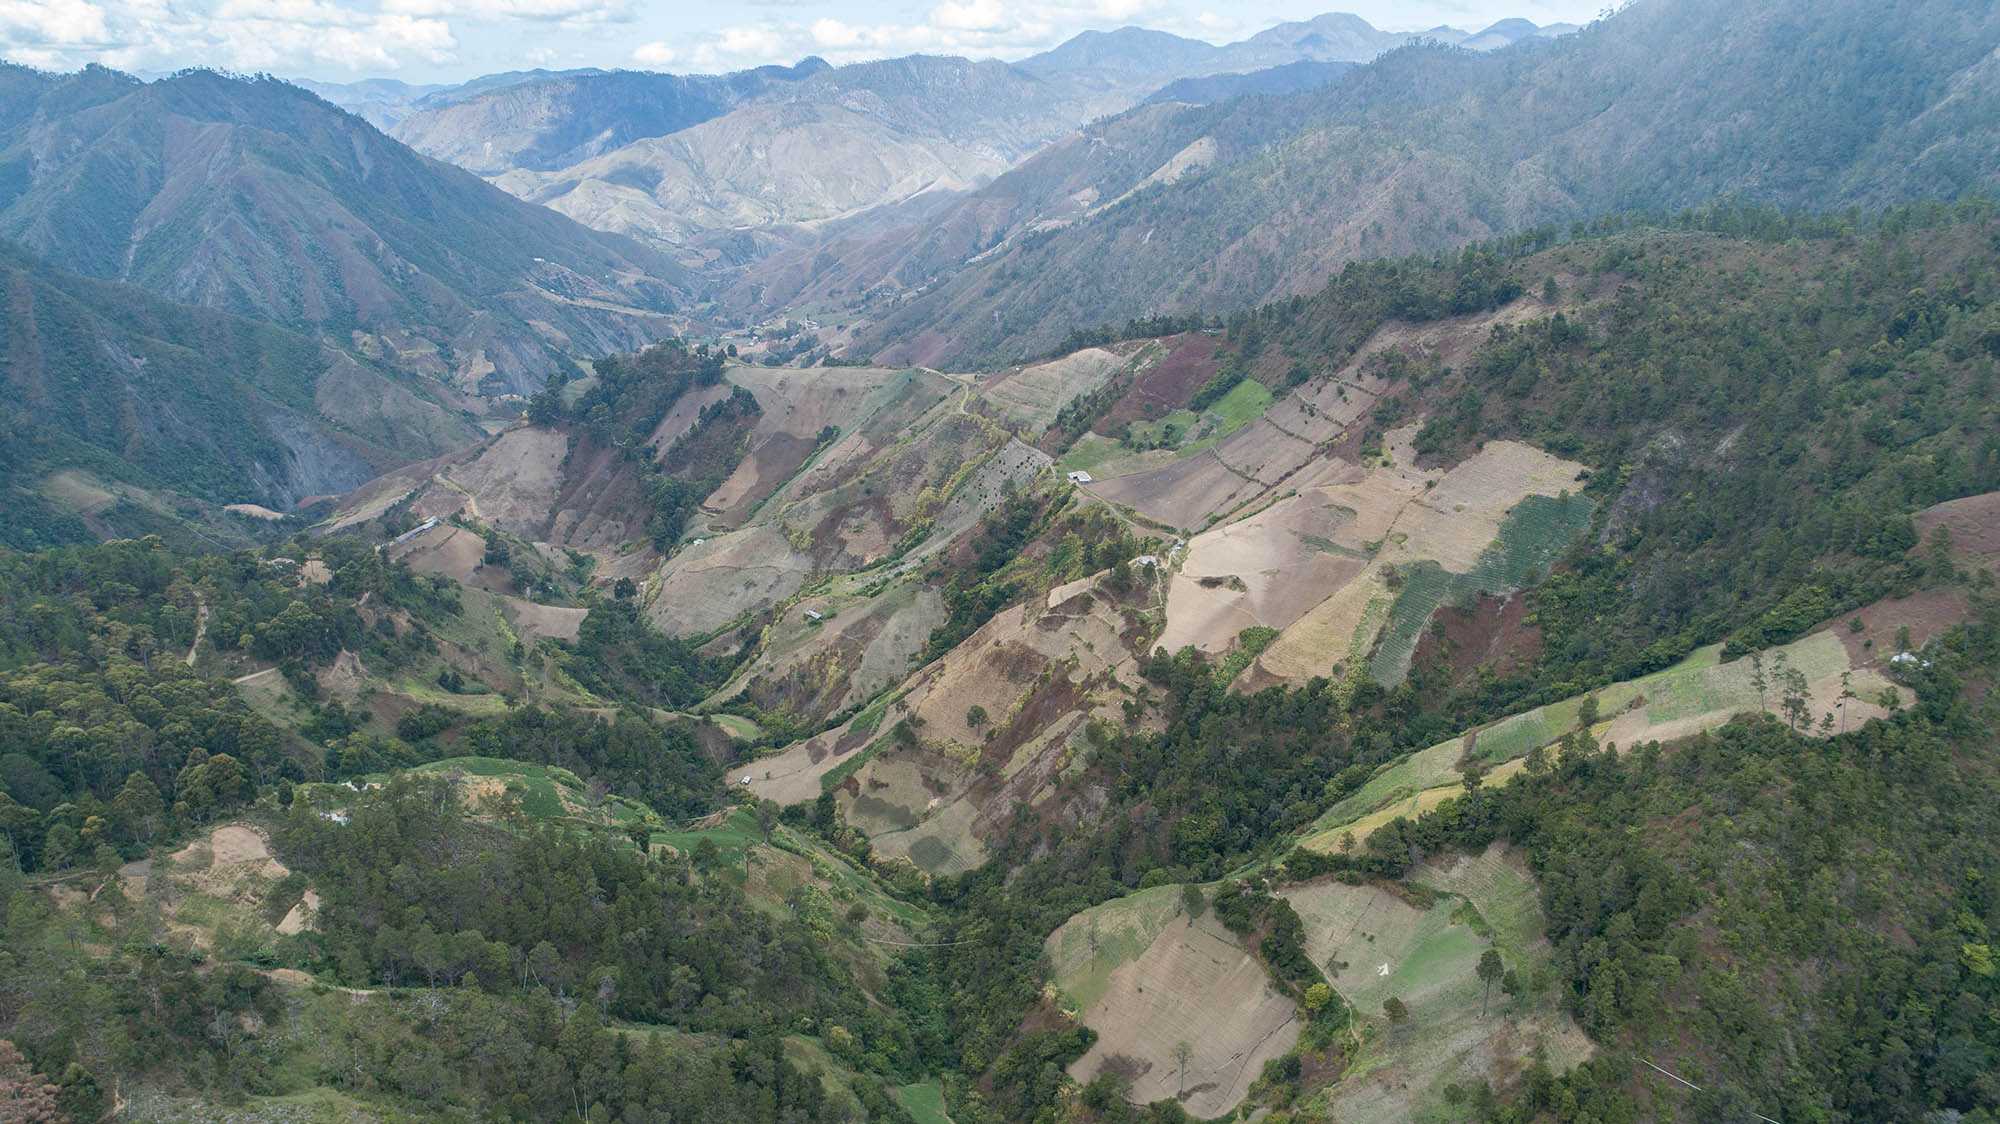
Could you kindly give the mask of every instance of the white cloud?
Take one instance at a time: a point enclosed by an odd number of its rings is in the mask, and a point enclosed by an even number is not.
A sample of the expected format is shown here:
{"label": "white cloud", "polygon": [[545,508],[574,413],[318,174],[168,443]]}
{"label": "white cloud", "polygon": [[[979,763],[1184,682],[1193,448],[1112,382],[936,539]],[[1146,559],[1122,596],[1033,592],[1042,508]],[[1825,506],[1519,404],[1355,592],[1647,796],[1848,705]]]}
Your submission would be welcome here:
{"label": "white cloud", "polygon": [[1079,3],[1008,4],[1002,0],[944,0],[932,7],[921,22],[863,24],[825,16],[812,22],[769,20],[719,29],[690,48],[671,48],[663,43],[649,43],[635,51],[634,58],[650,65],[682,64],[713,70],[792,61],[809,54],[821,54],[836,64],[910,53],[950,54],[977,57],[1019,58],[1054,45],[1083,26],[1114,27],[1145,12],[1162,11],[1167,0],[1085,0]]}
{"label": "white cloud", "polygon": [[240,71],[341,69],[376,72],[393,71],[413,62],[442,63],[453,59],[458,40],[444,19],[409,12],[343,5],[335,0],[217,0],[199,5],[162,0],[127,0],[102,4],[87,0],[0,0],[0,55],[44,69],[68,70],[91,60],[122,68],[165,68],[192,65],[217,66]]}
{"label": "white cloud", "polygon": [[1001,30],[1011,25],[1007,7],[996,0],[967,0],[963,3],[947,0],[933,9],[930,15],[930,23],[941,28],[989,32]]}
{"label": "white cloud", "polygon": [[486,21],[521,19],[585,24],[624,21],[631,18],[631,4],[625,0],[382,0],[382,10],[437,17],[458,17]]}
{"label": "white cloud", "polygon": [[0,41],[27,44],[79,44],[105,41],[108,36],[106,13],[102,7],[87,0],[0,0]]}

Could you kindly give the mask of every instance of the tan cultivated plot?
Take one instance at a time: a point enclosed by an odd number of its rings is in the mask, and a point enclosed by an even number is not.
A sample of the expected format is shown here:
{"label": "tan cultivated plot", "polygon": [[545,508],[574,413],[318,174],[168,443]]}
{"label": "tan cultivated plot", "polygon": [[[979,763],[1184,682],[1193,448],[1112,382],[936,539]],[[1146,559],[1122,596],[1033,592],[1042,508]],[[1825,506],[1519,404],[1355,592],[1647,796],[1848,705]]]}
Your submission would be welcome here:
{"label": "tan cultivated plot", "polygon": [[[1264,969],[1211,914],[1191,922],[1179,908],[1179,887],[1164,887],[1072,917],[1049,941],[1060,988],[1085,1007],[1077,1015],[1100,1036],[1090,1050],[1069,1067],[1071,1077],[1086,1083],[1108,1069],[1132,1080],[1131,1100],[1141,1104],[1180,1096],[1184,1107],[1197,1118],[1215,1117],[1239,1104],[1267,1060],[1284,1055],[1296,1044],[1299,1028],[1295,1004],[1273,988]],[[1190,1051],[1185,1074],[1176,1059],[1176,1047],[1185,1041]]]}

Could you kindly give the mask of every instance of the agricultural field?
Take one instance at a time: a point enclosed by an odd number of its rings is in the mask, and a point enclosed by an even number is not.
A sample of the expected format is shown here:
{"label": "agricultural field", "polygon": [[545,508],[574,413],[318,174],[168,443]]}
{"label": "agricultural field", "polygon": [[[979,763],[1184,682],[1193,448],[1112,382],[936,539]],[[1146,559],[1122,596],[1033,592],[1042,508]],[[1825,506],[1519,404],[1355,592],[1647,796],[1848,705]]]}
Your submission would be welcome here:
{"label": "agricultural field", "polygon": [[945,620],[942,596],[913,577],[901,577],[869,588],[870,592],[808,594],[789,602],[759,635],[756,655],[702,705],[707,708],[741,695],[767,711],[780,711],[811,721],[844,711],[887,690],[914,671],[929,634]]}
{"label": "agricultural field", "polygon": [[[1591,518],[1591,501],[1565,494],[1577,484],[1580,466],[1516,443],[1496,442],[1449,471],[1418,469],[1405,432],[1393,433],[1387,465],[1327,459],[1313,466],[1300,485],[1250,513],[1193,536],[1171,581],[1161,645],[1174,652],[1185,644],[1210,653],[1226,652],[1247,627],[1275,628],[1280,636],[1246,668],[1236,685],[1249,689],[1331,675],[1337,665],[1352,668],[1372,653],[1371,667],[1378,680],[1400,682],[1422,628],[1436,607],[1478,590],[1513,591],[1554,561]],[[1232,496],[1255,489],[1240,476],[1223,474]],[[1189,491],[1178,500],[1193,503],[1201,498]]]}
{"label": "agricultural field", "polygon": [[[1590,731],[1599,741],[1631,746],[1646,741],[1668,741],[1720,726],[1739,714],[1762,708],[1777,712],[1781,688],[1769,687],[1760,700],[1749,658],[1720,663],[1720,644],[1697,650],[1672,668],[1519,714],[1419,752],[1381,769],[1360,789],[1334,805],[1309,830],[1300,845],[1322,852],[1337,849],[1342,836],[1351,832],[1358,841],[1389,819],[1427,809],[1460,792],[1461,765],[1474,760],[1486,769],[1486,784],[1504,783],[1531,750],[1553,744],[1579,724],[1585,697],[1595,697],[1599,718]],[[1845,625],[1821,630],[1762,654],[1768,670],[1783,663],[1805,675],[1811,691],[1807,706],[1816,724],[1832,715],[1836,732],[1888,714],[1884,693],[1893,692],[1902,706],[1913,699],[1908,689],[1891,684],[1880,672],[1878,659],[1841,639]],[[1856,697],[1841,699],[1842,689],[1851,690]]]}
{"label": "agricultural field", "polygon": [[[241,823],[222,824],[176,851],[125,865],[119,872],[119,886],[125,901],[144,908],[156,909],[167,939],[183,948],[232,960],[268,955],[283,937],[309,928],[309,912],[318,901],[273,853],[263,831]],[[58,886],[58,905],[67,891],[79,906],[84,904],[84,895]],[[91,896],[101,899],[101,888]]]}
{"label": "agricultural field", "polygon": [[1006,421],[1024,432],[1037,433],[1050,427],[1062,407],[1081,394],[1094,391],[1131,365],[1158,359],[1161,350],[1156,343],[1130,357],[1102,348],[1087,348],[1055,360],[1030,366],[986,382],[980,389],[981,397]]}
{"label": "agricultural field", "polygon": [[[1386,684],[1400,683],[1407,674],[1416,643],[1426,622],[1439,606],[1476,593],[1505,593],[1526,584],[1531,572],[1542,573],[1561,556],[1571,542],[1588,524],[1595,504],[1581,497],[1527,494],[1509,508],[1493,543],[1481,552],[1467,573],[1451,572],[1440,565],[1419,563],[1402,570],[1403,586],[1370,664],[1375,677]],[[1484,500],[1503,499],[1509,494],[1456,497],[1448,479],[1433,503],[1450,504],[1455,513]]]}
{"label": "agricultural field", "polygon": [[[1062,471],[1087,471],[1105,480],[1144,473],[1203,454],[1218,442],[1263,415],[1275,401],[1270,391],[1259,383],[1246,379],[1202,412],[1179,407],[1155,418],[1130,421],[1130,440],[1120,440],[1093,432],[1084,434],[1059,461]],[[1212,470],[1218,467],[1206,459],[1200,463]]]}
{"label": "agricultural field", "polygon": [[[1046,599],[1003,610],[949,654],[925,667],[882,714],[866,709],[842,732],[751,766],[752,788],[762,795],[803,790],[810,776],[840,792],[844,814],[886,854],[902,855],[931,873],[958,873],[984,860],[983,836],[1006,817],[1016,801],[1033,803],[1077,760],[1072,740],[1092,715],[1116,715],[1115,684],[1137,665],[1123,606],[1091,577],[1052,590]],[[915,744],[902,745],[886,735],[907,718]],[[986,716],[975,729],[973,718],[980,710]]]}
{"label": "agricultural field", "polygon": [[[1179,1097],[1187,1111],[1198,1118],[1215,1117],[1239,1104],[1267,1060],[1284,1055],[1296,1043],[1300,1029],[1294,1002],[1274,989],[1264,968],[1210,913],[1191,920],[1182,907],[1179,886],[1163,886],[1110,902],[1069,919],[1047,942],[1057,986],[1085,1025],[1099,1033],[1094,1046],[1068,1068],[1071,1076],[1085,1083],[1107,1069],[1130,1078],[1134,1103]],[[1175,1059],[1176,1045],[1185,1042],[1191,1051],[1185,1074]]]}
{"label": "agricultural field", "polygon": [[[1539,1050],[1552,1068],[1570,1067],[1589,1055],[1590,1045],[1548,992],[1534,993],[1526,983],[1548,968],[1553,951],[1544,938],[1535,884],[1516,857],[1497,845],[1479,856],[1453,856],[1442,866],[1419,866],[1407,878],[1407,888],[1353,887],[1327,879],[1283,891],[1305,924],[1309,952],[1360,1019],[1359,1047],[1344,1079],[1318,1092],[1315,1106],[1335,1119],[1368,1123],[1441,1118],[1444,1085],[1500,1078],[1517,1071]],[[1520,995],[1510,997],[1495,985],[1488,1002],[1473,967],[1490,946],[1523,983]],[[1382,1005],[1393,996],[1409,1009],[1406,1023],[1392,1027]]]}

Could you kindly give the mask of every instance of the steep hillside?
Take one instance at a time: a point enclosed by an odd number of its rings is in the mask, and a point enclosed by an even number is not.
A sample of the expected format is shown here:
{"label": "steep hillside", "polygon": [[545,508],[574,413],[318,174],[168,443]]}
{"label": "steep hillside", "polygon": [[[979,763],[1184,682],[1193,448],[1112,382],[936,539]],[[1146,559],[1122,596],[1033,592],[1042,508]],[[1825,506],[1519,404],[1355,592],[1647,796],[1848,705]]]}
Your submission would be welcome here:
{"label": "steep hillside", "polygon": [[[622,121],[613,134],[643,138],[554,160],[502,166],[503,156],[472,158],[432,144],[432,150],[494,177],[494,183],[523,198],[547,205],[593,227],[634,235],[680,251],[692,267],[735,266],[791,245],[816,245],[844,218],[876,216],[864,230],[911,220],[910,203],[926,203],[917,215],[993,178],[1017,160],[1092,118],[1127,107],[1132,99],[1082,88],[1058,76],[1042,77],[997,62],[913,56],[808,73],[746,93],[735,106],[666,129],[664,122]],[[531,90],[519,87],[493,97],[528,97]],[[439,113],[467,113],[472,102]]]}
{"label": "steep hillside", "polygon": [[17,110],[0,122],[0,230],[61,268],[136,285],[173,300],[257,317],[381,359],[390,367],[434,378],[445,392],[471,397],[530,392],[576,357],[631,349],[665,333],[679,294],[673,265],[621,238],[593,232],[542,208],[522,204],[459,170],[425,159],[306,92],[280,82],[189,72],[148,84],[97,67],[57,78],[9,68],[10,85],[23,93]]}
{"label": "steep hillside", "polygon": [[727,113],[732,108],[828,69],[823,61],[810,58],[791,68],[766,67],[720,76],[685,76],[626,71],[590,71],[522,74],[488,89],[456,89],[418,102],[392,127],[392,136],[421,152],[485,176],[516,170],[556,170],[597,157],[642,138],[664,136]]}
{"label": "steep hillside", "polygon": [[[892,208],[927,194],[949,196],[983,184],[1022,156],[1095,114],[1096,104],[1003,65],[917,57],[851,67],[806,80],[708,121],[540,173],[518,171],[496,177],[496,184],[525,199],[547,205],[595,228],[633,234],[670,247],[698,244],[706,234],[819,223],[878,208]],[[809,229],[779,235],[810,240]]]}
{"label": "steep hillside", "polygon": [[86,526],[104,534],[162,531],[184,518],[214,522],[225,504],[254,504],[283,511],[308,495],[344,492],[412,455],[434,456],[476,440],[480,431],[467,419],[373,364],[265,323],[169,302],[132,287],[56,271],[13,246],[0,245],[0,355],[7,377],[4,472],[7,501],[0,517],[0,540],[19,549],[80,538]]}
{"label": "steep hillside", "polygon": [[[894,259],[872,244],[838,248],[814,295],[890,292],[869,307],[876,326],[856,343],[856,352],[990,365],[1050,346],[1070,325],[1176,310],[1223,309],[1317,289],[1347,261],[1443,248],[1544,223],[1565,223],[1623,209],[1674,210],[1725,195],[1798,207],[1870,206],[1917,197],[1949,198],[1993,182],[1993,60],[2000,24],[1991,12],[1938,1],[1901,5],[1887,21],[1877,5],[1718,4],[1708,0],[1647,0],[1574,35],[1486,56],[1433,48],[1400,50],[1325,90],[1294,96],[1289,107],[1264,110],[1280,127],[1213,130],[1219,142],[1242,131],[1266,142],[1219,154],[1205,174],[1186,176],[1048,231],[1023,220],[998,231],[1003,247],[957,245],[919,269],[895,273],[865,264]],[[959,205],[965,212],[991,208],[1016,194],[1005,178]],[[1107,202],[1137,182],[1098,192]]]}

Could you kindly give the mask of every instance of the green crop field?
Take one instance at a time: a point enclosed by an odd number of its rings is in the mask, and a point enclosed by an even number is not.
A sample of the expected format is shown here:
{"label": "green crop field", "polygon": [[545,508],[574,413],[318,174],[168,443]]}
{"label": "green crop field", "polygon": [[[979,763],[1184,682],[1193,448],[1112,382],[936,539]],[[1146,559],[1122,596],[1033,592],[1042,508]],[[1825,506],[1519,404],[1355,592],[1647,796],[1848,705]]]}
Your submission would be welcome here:
{"label": "green crop field", "polygon": [[649,840],[653,846],[664,844],[684,853],[692,853],[702,840],[709,840],[716,846],[722,866],[740,865],[749,846],[762,838],[753,814],[747,809],[738,807],[732,811],[720,827],[688,831],[653,832]]}
{"label": "green crop field", "polygon": [[1272,393],[1260,383],[1250,379],[1245,379],[1208,410],[1208,415],[1217,420],[1220,434],[1225,434],[1262,415],[1274,401]]}
{"label": "green crop field", "polygon": [[1048,939],[1047,947],[1056,984],[1070,998],[1079,1013],[1087,1011],[1103,996],[1114,969],[1142,955],[1168,923],[1182,911],[1180,885],[1147,889],[1102,904],[1071,918]]}
{"label": "green crop field", "polygon": [[919,1124],[952,1124],[945,1105],[942,1087],[937,1081],[901,1086],[897,1091],[898,1098],[904,1109]]}
{"label": "green crop field", "polygon": [[1370,665],[1377,680],[1389,685],[1400,684],[1406,675],[1422,629],[1439,606],[1477,592],[1503,593],[1526,585],[1530,570],[1546,572],[1590,521],[1594,502],[1578,497],[1563,499],[1531,494],[1520,501],[1508,514],[1500,528],[1496,543],[1482,553],[1469,574],[1454,574],[1426,561],[1408,569],[1389,621]]}

